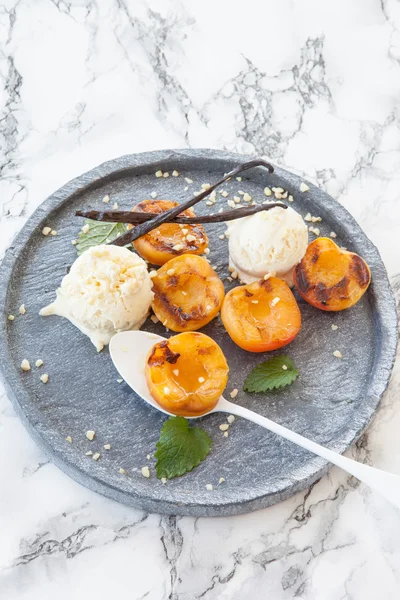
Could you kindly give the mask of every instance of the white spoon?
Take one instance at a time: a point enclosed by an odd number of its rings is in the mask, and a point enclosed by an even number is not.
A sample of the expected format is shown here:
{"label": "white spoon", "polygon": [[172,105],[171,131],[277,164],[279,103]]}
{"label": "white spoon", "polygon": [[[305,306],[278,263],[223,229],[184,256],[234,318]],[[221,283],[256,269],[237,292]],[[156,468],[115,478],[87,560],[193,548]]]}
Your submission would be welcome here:
{"label": "white spoon", "polygon": [[[316,443],[254,412],[226,400],[221,396],[215,408],[209,413],[223,412],[242,417],[251,421],[325,459],[339,467],[380,493],[396,507],[400,508],[400,476],[374,468],[343,456]],[[109,348],[113,362],[117,370],[128,385],[152,407],[171,416],[175,416],[162,408],[152,397],[148,389],[144,373],[145,359],[151,347],[157,342],[167,339],[157,335],[142,331],[127,331],[116,334],[111,340]]]}

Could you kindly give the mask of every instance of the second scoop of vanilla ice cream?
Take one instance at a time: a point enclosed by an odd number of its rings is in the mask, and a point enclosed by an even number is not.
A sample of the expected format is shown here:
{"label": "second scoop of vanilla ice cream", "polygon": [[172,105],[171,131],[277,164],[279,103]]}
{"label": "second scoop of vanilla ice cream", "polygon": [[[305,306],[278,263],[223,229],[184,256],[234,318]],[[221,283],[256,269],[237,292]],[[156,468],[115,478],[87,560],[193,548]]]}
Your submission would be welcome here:
{"label": "second scoop of vanilla ice cream", "polygon": [[116,332],[123,330],[139,329],[147,317],[153,297],[152,284],[145,262],[138,256],[125,248],[110,245],[98,245],[90,248],[77,258],[69,272],[63,279],[57,292],[55,301],[40,311],[41,316],[58,315],[66,318],[91,339],[98,351],[102,350]]}
{"label": "second scoop of vanilla ice cream", "polygon": [[302,259],[306,251],[308,243],[308,230],[300,214],[290,207],[286,208],[275,207],[267,211],[262,211],[235,221],[228,227],[229,235],[229,262],[231,270],[236,271],[240,280],[244,283],[251,283],[260,279],[269,273],[285,280],[289,285],[293,285],[293,269]]}

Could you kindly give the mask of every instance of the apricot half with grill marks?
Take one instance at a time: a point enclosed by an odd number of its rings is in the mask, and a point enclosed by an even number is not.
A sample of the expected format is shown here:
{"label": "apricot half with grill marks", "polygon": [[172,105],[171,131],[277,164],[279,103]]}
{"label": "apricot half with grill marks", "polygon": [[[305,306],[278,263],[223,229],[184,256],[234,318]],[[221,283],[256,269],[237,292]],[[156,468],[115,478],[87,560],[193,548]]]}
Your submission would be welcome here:
{"label": "apricot half with grill marks", "polygon": [[315,307],[325,311],[339,311],[349,308],[357,303],[366,291],[370,283],[371,277],[370,270],[366,262],[357,254],[340,248],[336,243],[329,238],[321,237],[310,243],[302,260],[294,269],[294,283],[299,293],[307,302]]}
{"label": "apricot half with grill marks", "polygon": [[[193,254],[197,255],[202,254],[208,246],[208,239],[203,227],[200,225],[185,225],[173,223],[165,223],[141,237],[133,243],[136,250],[142,257],[150,263],[156,265],[162,265],[172,258],[184,254]],[[178,202],[167,200],[144,200],[136,205],[132,210],[135,212],[142,212],[159,214],[179,205]],[[194,211],[190,208],[182,212],[182,216],[191,217],[195,217]],[[132,228],[132,225],[127,228]]]}
{"label": "apricot half with grill marks", "polygon": [[218,344],[209,337],[199,332],[185,332],[158,343],[151,349],[147,357],[145,367],[146,380],[151,394],[158,404],[172,414],[190,417],[205,414],[215,407],[226,386],[227,382],[229,369],[223,353]]}
{"label": "apricot half with grill marks", "polygon": [[153,279],[153,286],[154,298],[152,304],[152,309],[159,320],[169,329],[176,332],[191,331],[197,330],[209,323],[218,313],[221,307],[224,296],[224,286],[217,274],[203,257],[187,254],[170,260],[160,268]]}

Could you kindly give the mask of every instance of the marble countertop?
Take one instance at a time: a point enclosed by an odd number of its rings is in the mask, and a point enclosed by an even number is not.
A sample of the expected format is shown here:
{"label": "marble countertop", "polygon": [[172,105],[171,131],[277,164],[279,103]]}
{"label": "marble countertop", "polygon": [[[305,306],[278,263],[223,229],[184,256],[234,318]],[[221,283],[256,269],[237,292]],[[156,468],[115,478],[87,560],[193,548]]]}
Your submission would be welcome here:
{"label": "marble countertop", "polygon": [[[223,1],[137,0],[4,0],[0,8],[0,251],[4,250],[38,204],[69,179],[115,156],[159,148],[209,147],[258,154],[306,175],[345,205],[380,250],[396,294],[400,297],[400,3],[395,0],[330,1],[249,0],[244,4]],[[304,600],[397,600],[400,596],[400,513],[375,493],[335,468],[309,489],[272,508],[239,517],[212,519],[179,518],[147,514],[116,504],[86,490],[62,474],[32,442],[1,389],[0,402],[0,596],[6,600],[113,598],[136,600],[285,600],[294,598]],[[398,363],[379,412],[367,432],[347,455],[400,474],[400,411],[396,404],[400,390],[400,369]]]}

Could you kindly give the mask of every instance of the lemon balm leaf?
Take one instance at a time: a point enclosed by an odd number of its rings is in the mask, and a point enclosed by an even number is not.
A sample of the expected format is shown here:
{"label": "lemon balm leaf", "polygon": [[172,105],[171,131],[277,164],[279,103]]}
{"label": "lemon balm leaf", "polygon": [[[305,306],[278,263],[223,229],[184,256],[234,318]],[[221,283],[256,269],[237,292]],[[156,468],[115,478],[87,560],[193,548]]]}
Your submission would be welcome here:
{"label": "lemon balm leaf", "polygon": [[96,221],[85,219],[84,226],[87,230],[81,230],[78,236],[78,242],[76,246],[78,256],[84,253],[88,248],[110,242],[126,232],[126,227],[124,223],[111,223]]}
{"label": "lemon balm leaf", "polygon": [[171,479],[175,477],[181,476],[192,470],[197,466],[205,459],[209,452],[211,447],[211,440],[207,432],[198,427],[190,427],[187,419],[179,416],[177,417],[172,417],[164,423],[160,433],[160,437],[156,447],[155,457],[157,460],[156,467],[157,477]]}
{"label": "lemon balm leaf", "polygon": [[295,367],[293,362],[288,356],[276,356],[256,366],[246,378],[243,389],[248,392],[261,393],[285,387],[293,383],[298,376],[298,371]]}

